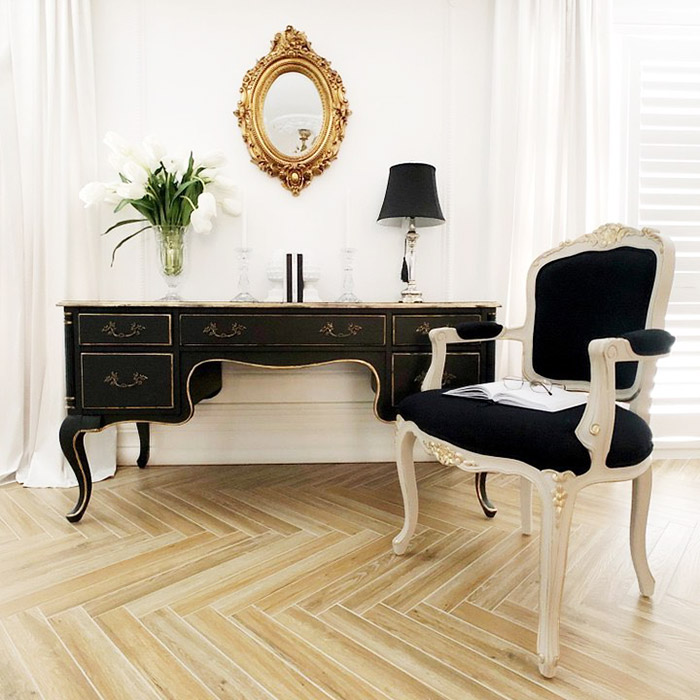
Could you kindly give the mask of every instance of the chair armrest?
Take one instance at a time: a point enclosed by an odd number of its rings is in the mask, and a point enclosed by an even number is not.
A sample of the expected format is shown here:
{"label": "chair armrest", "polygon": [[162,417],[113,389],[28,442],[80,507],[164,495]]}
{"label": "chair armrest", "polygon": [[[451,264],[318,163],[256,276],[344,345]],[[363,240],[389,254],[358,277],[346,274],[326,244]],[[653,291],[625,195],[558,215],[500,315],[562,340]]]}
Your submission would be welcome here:
{"label": "chair armrest", "polygon": [[522,340],[522,328],[508,329],[500,324],[490,321],[472,322],[459,324],[456,328],[450,327],[442,327],[433,329],[429,333],[432,351],[431,363],[421,386],[421,391],[441,388],[445,362],[447,345],[452,344],[469,343],[502,339]]}
{"label": "chair armrest", "polygon": [[478,321],[476,322],[466,322],[457,325],[455,329],[461,340],[471,340],[494,339],[503,331],[503,325],[492,321]]}
{"label": "chair armrest", "polygon": [[663,329],[645,329],[621,334],[621,338],[628,340],[632,351],[639,357],[658,356],[662,356],[669,353],[672,346],[675,341],[675,337]]}
{"label": "chair armrest", "polygon": [[[575,430],[577,438],[588,450],[591,456],[591,471],[606,469],[607,456],[610,449],[614,427],[615,405],[616,401],[615,366],[616,362],[639,361],[647,361],[652,366],[644,379],[651,383],[656,359],[668,353],[675,339],[672,335],[662,329],[645,329],[624,334],[619,337],[595,339],[590,342],[588,348],[591,368],[590,391],[586,407],[580,421]],[[642,407],[649,400],[647,391]]]}

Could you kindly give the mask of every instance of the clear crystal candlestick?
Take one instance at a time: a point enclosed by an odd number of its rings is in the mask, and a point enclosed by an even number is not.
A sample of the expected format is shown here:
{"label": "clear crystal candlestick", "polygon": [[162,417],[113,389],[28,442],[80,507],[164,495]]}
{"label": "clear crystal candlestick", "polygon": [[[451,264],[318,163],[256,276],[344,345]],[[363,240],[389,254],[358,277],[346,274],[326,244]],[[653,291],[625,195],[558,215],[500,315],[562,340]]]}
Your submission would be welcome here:
{"label": "clear crystal candlestick", "polygon": [[353,292],[354,281],[353,280],[353,266],[355,249],[347,247],[343,249],[343,292],[337,301],[346,303],[359,302],[360,300]]}
{"label": "clear crystal candlestick", "polygon": [[238,283],[238,292],[232,301],[237,302],[253,302],[258,301],[249,292],[250,285],[248,273],[249,267],[249,255],[252,248],[242,247],[236,249],[238,257],[239,274]]}

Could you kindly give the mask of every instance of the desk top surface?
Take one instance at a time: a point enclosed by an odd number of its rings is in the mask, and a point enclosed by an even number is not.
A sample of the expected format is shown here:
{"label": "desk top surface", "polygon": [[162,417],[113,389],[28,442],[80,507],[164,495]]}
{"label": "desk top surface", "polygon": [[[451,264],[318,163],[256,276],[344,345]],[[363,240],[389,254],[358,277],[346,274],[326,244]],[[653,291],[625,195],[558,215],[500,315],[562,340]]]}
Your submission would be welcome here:
{"label": "desk top surface", "polygon": [[203,308],[220,308],[249,310],[296,309],[336,309],[359,310],[363,309],[392,310],[417,310],[431,308],[450,309],[483,307],[490,308],[500,308],[500,303],[491,301],[461,301],[457,302],[431,301],[416,303],[386,302],[359,302],[355,303],[333,302],[238,302],[187,300],[179,301],[161,301],[77,300],[62,300],[56,306],[71,307],[96,307],[100,308],[131,307]]}

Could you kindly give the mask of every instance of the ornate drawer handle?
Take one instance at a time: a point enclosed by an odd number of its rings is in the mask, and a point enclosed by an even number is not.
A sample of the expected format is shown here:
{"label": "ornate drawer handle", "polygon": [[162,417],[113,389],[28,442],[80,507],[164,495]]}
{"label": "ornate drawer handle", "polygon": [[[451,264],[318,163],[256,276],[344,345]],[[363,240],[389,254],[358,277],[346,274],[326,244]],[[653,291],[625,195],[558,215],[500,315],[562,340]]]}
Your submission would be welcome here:
{"label": "ornate drawer handle", "polygon": [[333,322],[327,322],[319,331],[322,335],[338,338],[345,338],[357,335],[362,330],[362,326],[356,325],[358,324],[349,323],[347,327],[347,332],[343,332],[335,333]]}
{"label": "ornate drawer handle", "polygon": [[[456,375],[450,373],[445,370],[442,376],[442,387],[450,386],[455,379],[457,379]],[[424,380],[428,370],[424,370],[417,375],[414,379],[414,384],[422,384],[423,380]]]}
{"label": "ornate drawer handle", "polygon": [[142,331],[146,330],[146,327],[136,322],[131,323],[129,332],[117,332],[115,321],[110,321],[102,328],[101,332],[116,338],[128,338],[139,335]]}
{"label": "ornate drawer handle", "polygon": [[415,332],[420,335],[428,335],[430,330],[431,330],[431,327],[429,322],[425,321],[415,329]]}
{"label": "ornate drawer handle", "polygon": [[117,388],[126,389],[141,385],[148,379],[148,377],[135,371],[132,376],[132,383],[124,383],[119,381],[119,377],[117,371],[113,371],[105,377],[104,382]]}
{"label": "ornate drawer handle", "polygon": [[220,332],[218,329],[217,323],[211,321],[203,330],[203,334],[218,338],[229,338],[239,336],[248,328],[246,326],[235,322],[231,324],[231,332]]}

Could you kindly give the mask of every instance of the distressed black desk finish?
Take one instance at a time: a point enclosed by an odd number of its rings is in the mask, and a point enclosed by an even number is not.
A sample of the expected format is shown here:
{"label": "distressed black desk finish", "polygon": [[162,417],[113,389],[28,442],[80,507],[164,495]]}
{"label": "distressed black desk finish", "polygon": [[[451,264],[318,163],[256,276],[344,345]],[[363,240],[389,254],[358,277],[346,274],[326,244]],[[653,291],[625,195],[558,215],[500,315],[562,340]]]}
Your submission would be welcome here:
{"label": "distressed black desk finish", "polygon": [[[66,385],[67,416],[60,427],[60,445],[78,480],[80,497],[67,519],[79,521],[88,506],[92,484],[83,435],[120,422],[136,422],[141,444],[138,465],[144,467],[148,461],[150,423],[185,423],[192,415],[197,402],[217,395],[222,383],[221,362],[228,361],[263,367],[288,368],[347,361],[367,366],[375,394],[374,413],[383,422],[395,419],[395,406],[408,394],[418,391],[430,361],[429,329],[462,322],[494,320],[497,303],[348,304],[318,303],[297,304],[190,302],[63,302],[65,323]],[[448,355],[444,378],[445,386],[494,380],[494,342],[456,346]]]}

